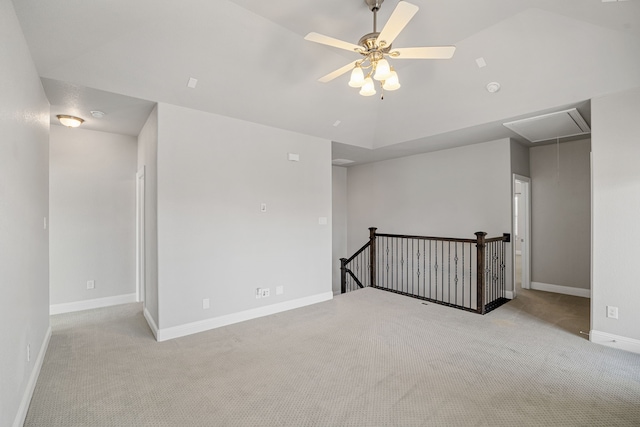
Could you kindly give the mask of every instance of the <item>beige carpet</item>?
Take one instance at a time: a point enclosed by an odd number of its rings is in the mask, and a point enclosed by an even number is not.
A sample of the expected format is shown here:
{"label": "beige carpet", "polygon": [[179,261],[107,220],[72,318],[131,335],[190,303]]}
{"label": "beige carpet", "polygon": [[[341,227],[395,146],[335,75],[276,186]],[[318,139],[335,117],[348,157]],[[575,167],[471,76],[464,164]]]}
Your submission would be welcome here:
{"label": "beige carpet", "polygon": [[516,299],[484,317],[374,289],[365,289],[337,297],[332,301],[162,343],[155,343],[137,304],[56,316],[52,317],[53,334],[25,425],[46,427],[61,426],[536,426],[640,426],[640,356],[589,343],[578,331],[588,329],[588,300],[533,291],[522,291]]}

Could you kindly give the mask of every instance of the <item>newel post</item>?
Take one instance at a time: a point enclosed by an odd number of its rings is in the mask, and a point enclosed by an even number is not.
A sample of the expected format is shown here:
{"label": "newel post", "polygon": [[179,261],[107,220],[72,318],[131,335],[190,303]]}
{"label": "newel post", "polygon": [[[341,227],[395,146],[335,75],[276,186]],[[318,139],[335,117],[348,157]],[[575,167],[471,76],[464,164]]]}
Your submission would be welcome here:
{"label": "newel post", "polygon": [[477,240],[477,312],[481,314],[485,314],[485,303],[484,305],[485,297],[485,238],[488,233],[482,232],[476,232]]}
{"label": "newel post", "polygon": [[376,233],[377,227],[369,227],[370,235],[370,263],[369,267],[370,271],[370,286],[376,287]]}
{"label": "newel post", "polygon": [[340,270],[341,268],[341,292],[342,294],[346,293],[346,266],[347,258],[340,258],[341,265]]}

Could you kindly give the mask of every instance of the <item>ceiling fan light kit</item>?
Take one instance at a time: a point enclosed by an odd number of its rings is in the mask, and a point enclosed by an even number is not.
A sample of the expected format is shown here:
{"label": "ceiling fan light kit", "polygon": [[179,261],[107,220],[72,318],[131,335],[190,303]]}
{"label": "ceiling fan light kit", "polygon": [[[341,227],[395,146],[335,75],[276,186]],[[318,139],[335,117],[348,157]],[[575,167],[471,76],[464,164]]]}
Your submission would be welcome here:
{"label": "ceiling fan light kit", "polygon": [[387,22],[381,32],[377,32],[377,13],[384,0],[364,0],[373,14],[373,32],[366,34],[359,40],[358,45],[336,39],[313,32],[305,36],[306,40],[359,53],[363,58],[353,62],[320,78],[319,81],[325,83],[334,79],[351,70],[351,77],[348,83],[350,87],[360,88],[360,94],[364,96],[371,96],[376,94],[375,84],[373,80],[379,81],[383,91],[393,91],[401,87],[397,73],[386,58],[403,59],[450,59],[455,51],[455,46],[420,47],[392,49],[392,44],[395,39],[417,12],[419,8],[405,1],[400,1]]}

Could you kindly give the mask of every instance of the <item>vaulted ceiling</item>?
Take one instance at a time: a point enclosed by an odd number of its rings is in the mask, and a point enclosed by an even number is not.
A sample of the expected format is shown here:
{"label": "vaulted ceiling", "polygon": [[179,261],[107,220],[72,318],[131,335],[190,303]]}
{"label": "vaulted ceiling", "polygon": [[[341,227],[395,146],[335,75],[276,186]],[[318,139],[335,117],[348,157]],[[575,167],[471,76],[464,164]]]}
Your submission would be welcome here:
{"label": "vaulted ceiling", "polygon": [[[403,87],[380,98],[359,96],[356,90],[347,86],[348,74],[328,83],[318,83],[318,78],[358,57],[354,54],[303,40],[310,30],[355,43],[372,29],[372,15],[363,0],[215,0],[115,0],[69,1],[13,0],[40,76],[69,84],[69,88],[85,87],[155,102],[165,102],[313,135],[334,141],[338,151],[355,155],[375,149],[410,153],[425,149],[514,135],[500,125],[504,121],[566,106],[581,106],[592,97],[640,86],[640,1],[562,0],[409,0],[421,8],[395,42],[393,46],[457,45],[453,60],[394,60]],[[380,26],[386,22],[398,0],[385,0],[378,17]],[[484,88],[492,80],[501,83],[501,91],[491,94]],[[195,90],[186,86],[191,77],[199,79]],[[487,65],[481,69],[475,61],[483,57]]]}

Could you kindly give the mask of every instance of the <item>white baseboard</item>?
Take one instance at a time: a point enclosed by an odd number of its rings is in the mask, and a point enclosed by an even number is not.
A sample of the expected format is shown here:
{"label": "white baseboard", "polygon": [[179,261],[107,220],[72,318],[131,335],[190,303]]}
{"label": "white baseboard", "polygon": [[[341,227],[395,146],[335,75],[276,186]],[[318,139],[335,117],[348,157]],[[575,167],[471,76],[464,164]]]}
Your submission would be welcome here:
{"label": "white baseboard", "polygon": [[50,305],[50,315],[54,315],[59,314],[80,311],[105,307],[129,303],[137,302],[136,292],[131,294],[128,294],[82,301]]}
{"label": "white baseboard", "polygon": [[237,323],[302,307],[330,300],[333,298],[333,291],[294,300],[270,305],[227,315],[163,329],[163,328],[158,329],[156,333],[156,338],[158,342],[164,341],[205,331]]}
{"label": "white baseboard", "polygon": [[143,311],[143,314],[156,340],[158,340],[158,328],[152,316],[149,312],[146,307],[145,307]]}
{"label": "white baseboard", "polygon": [[594,330],[591,330],[589,336],[591,342],[631,352],[640,354],[640,340],[634,339],[598,331]]}
{"label": "white baseboard", "polygon": [[551,292],[569,295],[587,298],[590,298],[591,293],[590,289],[578,288],[571,287],[537,282],[531,282],[531,289],[536,290]]}
{"label": "white baseboard", "polygon": [[37,358],[34,362],[34,367],[32,371],[24,393],[15,419],[14,420],[13,427],[22,427],[26,418],[27,413],[43,363],[46,352],[51,338],[52,330],[50,326],[49,326],[46,333],[38,354]]}

